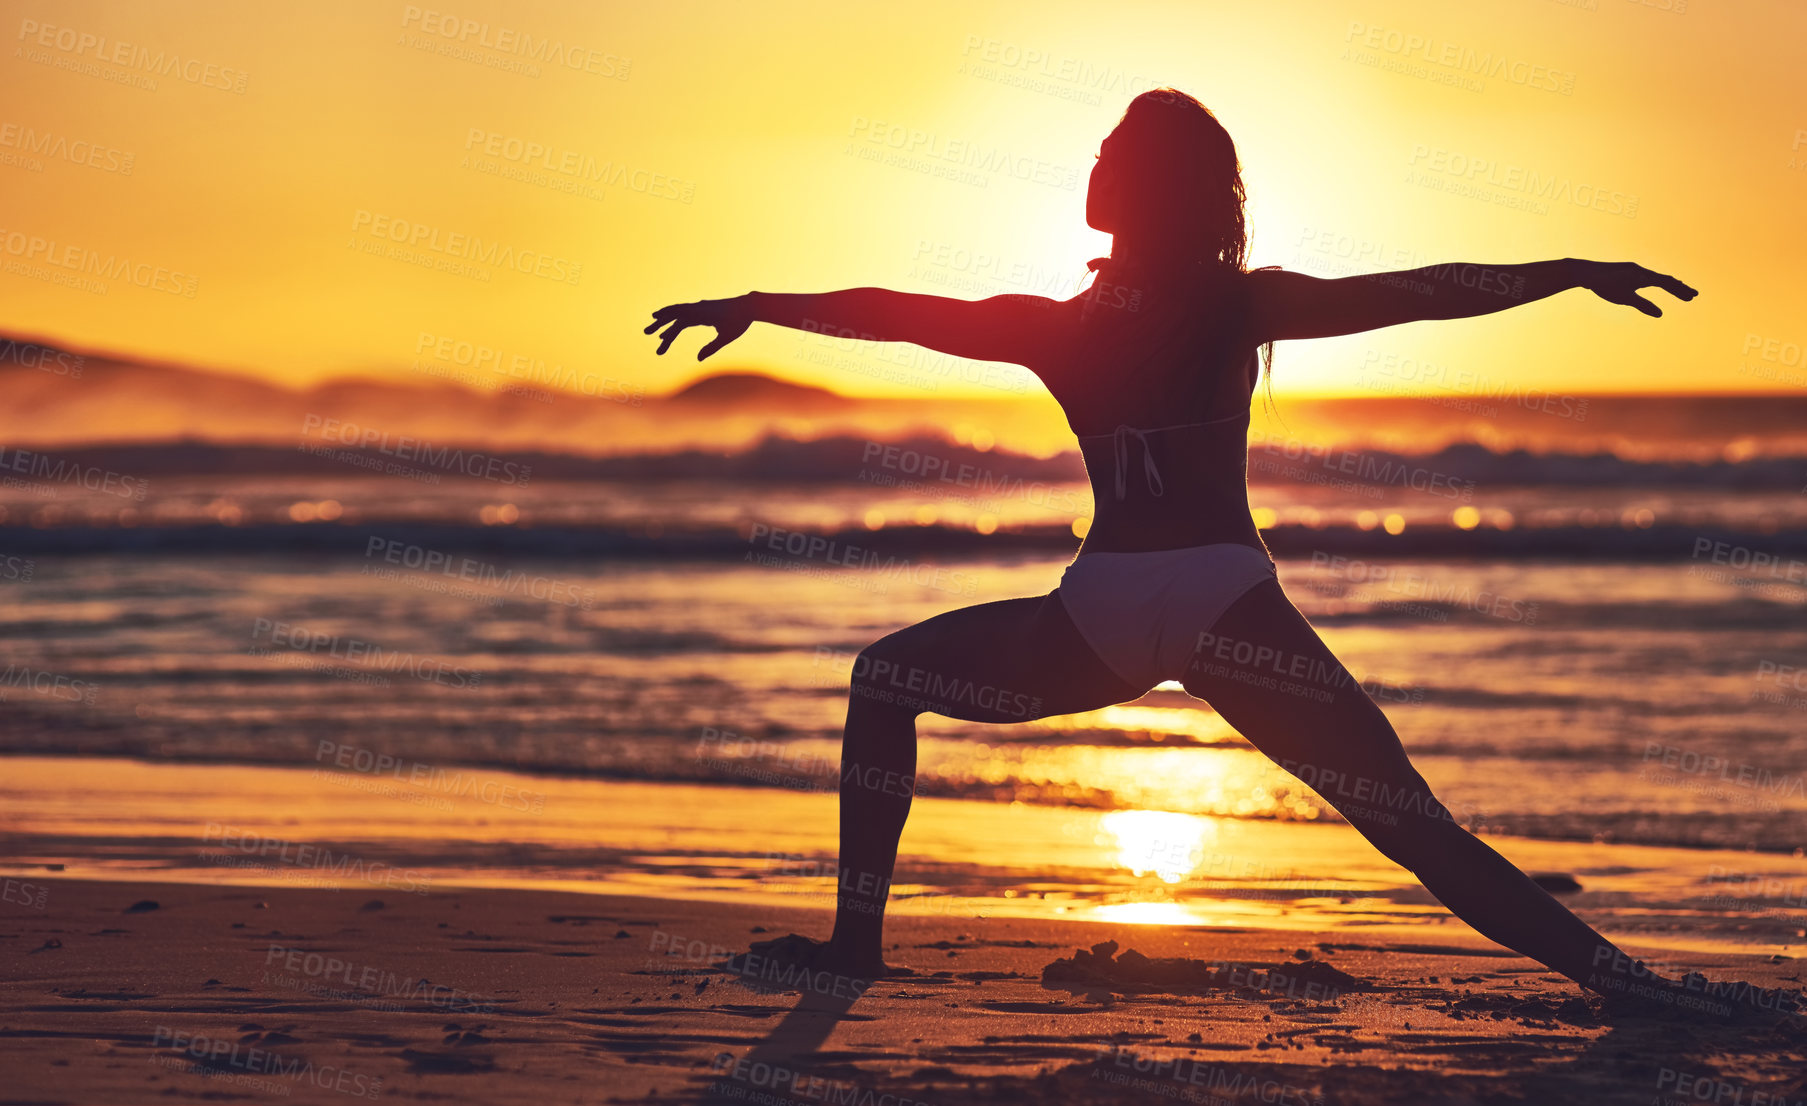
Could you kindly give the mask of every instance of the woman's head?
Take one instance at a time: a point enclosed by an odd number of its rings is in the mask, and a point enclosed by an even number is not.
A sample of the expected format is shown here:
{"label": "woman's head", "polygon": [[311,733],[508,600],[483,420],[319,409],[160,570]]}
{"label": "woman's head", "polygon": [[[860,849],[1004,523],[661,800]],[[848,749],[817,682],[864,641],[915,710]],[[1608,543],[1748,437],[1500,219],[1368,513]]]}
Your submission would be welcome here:
{"label": "woman's head", "polygon": [[1087,201],[1087,224],[1114,236],[1113,254],[1137,256],[1158,263],[1202,260],[1242,270],[1246,267],[1245,193],[1233,140],[1214,115],[1193,97],[1168,87],[1137,95],[1103,145],[1090,180]]}

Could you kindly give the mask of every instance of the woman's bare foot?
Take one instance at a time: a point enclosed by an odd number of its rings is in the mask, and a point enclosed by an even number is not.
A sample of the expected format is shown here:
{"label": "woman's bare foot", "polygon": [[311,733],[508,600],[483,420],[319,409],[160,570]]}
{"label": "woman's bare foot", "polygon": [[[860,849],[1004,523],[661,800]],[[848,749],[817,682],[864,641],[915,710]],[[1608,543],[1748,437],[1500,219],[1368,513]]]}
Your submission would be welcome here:
{"label": "woman's bare foot", "polygon": [[1698,973],[1688,973],[1680,982],[1649,973],[1619,989],[1602,992],[1604,1013],[1613,1017],[1648,1017],[1748,1021],[1802,1013],[1800,992],[1777,988],[1763,988],[1741,981],[1715,982]]}
{"label": "woman's bare foot", "polygon": [[800,989],[854,998],[879,979],[913,976],[911,969],[887,966],[878,950],[857,952],[796,934],[789,934],[783,937],[753,942],[746,953],[731,957],[721,967],[756,985],[764,984],[784,989]]}

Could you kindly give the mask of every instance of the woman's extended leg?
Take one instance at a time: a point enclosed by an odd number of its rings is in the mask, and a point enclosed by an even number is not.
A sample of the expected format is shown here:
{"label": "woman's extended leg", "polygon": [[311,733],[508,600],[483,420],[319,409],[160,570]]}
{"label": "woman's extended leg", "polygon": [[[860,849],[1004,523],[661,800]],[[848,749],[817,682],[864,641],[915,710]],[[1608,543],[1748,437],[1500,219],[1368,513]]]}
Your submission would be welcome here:
{"label": "woman's extended leg", "polygon": [[885,637],[861,652],[853,665],[840,782],[840,851],[837,914],[829,952],[833,962],[852,972],[873,971],[882,961],[882,923],[900,838],[915,790],[916,750],[915,717],[925,712],[971,721],[1003,724],[1095,709],[1137,698],[1146,688],[1132,688],[1101,662],[1077,631],[1055,592],[1048,595],[988,603],[948,612]]}
{"label": "woman's extended leg", "polygon": [[1452,912],[1487,937],[1548,966],[1585,987],[1605,993],[1624,990],[1635,963],[1503,857],[1456,822],[1420,777],[1382,711],[1324,644],[1274,581],[1264,581],[1243,596],[1200,638],[1185,685],[1189,693],[1206,701],[1254,746],[1315,789],[1386,856],[1412,872]]}

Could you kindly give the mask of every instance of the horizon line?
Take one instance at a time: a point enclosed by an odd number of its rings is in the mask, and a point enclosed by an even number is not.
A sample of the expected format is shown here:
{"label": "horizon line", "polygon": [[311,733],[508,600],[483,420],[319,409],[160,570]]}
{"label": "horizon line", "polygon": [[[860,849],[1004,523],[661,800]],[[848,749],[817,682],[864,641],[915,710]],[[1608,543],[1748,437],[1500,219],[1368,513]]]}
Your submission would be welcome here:
{"label": "horizon line", "polygon": [[[407,379],[420,373],[402,365],[365,369],[348,369],[303,385],[267,377],[253,368],[182,361],[146,354],[105,349],[0,329],[0,342],[29,345],[96,360],[241,379],[300,394],[342,384],[362,382],[420,387]],[[742,375],[761,377],[789,387],[823,393],[856,402],[931,401],[1022,403],[1036,397],[981,391],[954,393],[869,393],[844,391],[829,385],[800,381],[779,368],[748,365],[726,365],[715,369],[704,369],[663,393],[644,392],[648,399],[670,399],[705,381],[723,376]],[[1807,399],[1807,389],[1784,390],[1670,389],[1656,390],[1570,390],[1560,393],[1575,398],[1674,398]],[[1370,390],[1327,388],[1302,390],[1276,385],[1275,393],[1299,401],[1434,399],[1473,394],[1457,390],[1386,393]],[[495,391],[455,380],[434,379],[431,386],[457,388],[485,398]],[[595,398],[552,386],[538,385],[572,399]],[[1552,388],[1534,387],[1524,390],[1557,394]],[[511,378],[498,373],[497,391]]]}

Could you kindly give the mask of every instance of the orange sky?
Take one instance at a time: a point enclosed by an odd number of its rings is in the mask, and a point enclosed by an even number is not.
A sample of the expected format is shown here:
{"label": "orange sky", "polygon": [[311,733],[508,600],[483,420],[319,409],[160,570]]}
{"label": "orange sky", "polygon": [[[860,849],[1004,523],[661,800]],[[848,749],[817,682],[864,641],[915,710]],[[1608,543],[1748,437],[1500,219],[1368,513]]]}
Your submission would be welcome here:
{"label": "orange sky", "polygon": [[[1658,322],[1577,294],[1491,318],[1281,347],[1279,390],[1408,392],[1426,377],[1478,388],[1522,385],[1567,391],[1786,390],[1803,384],[1800,252],[1807,228],[1806,6],[1787,0],[1726,5],[1690,0],[1375,0],[1371,3],[763,3],[312,3],[283,10],[228,2],[164,5],[74,1],[12,6],[0,76],[0,330],[303,382],[349,373],[409,374],[413,361],[483,368],[457,342],[659,392],[695,374],[696,337],[662,360],[639,330],[651,308],[673,300],[873,284],[971,298],[1008,290],[1066,295],[1107,240],[1083,227],[1084,182],[1099,142],[1136,91],[1171,83],[1211,104],[1239,141],[1251,197],[1253,260],[1325,275],[1454,260],[1509,261],[1568,255],[1640,261],[1694,283],[1702,297]],[[856,394],[990,394],[1022,384],[1010,371],[935,360],[902,349],[840,348],[761,326],[710,365],[759,367]],[[394,255],[391,236],[416,237],[417,263]]]}

